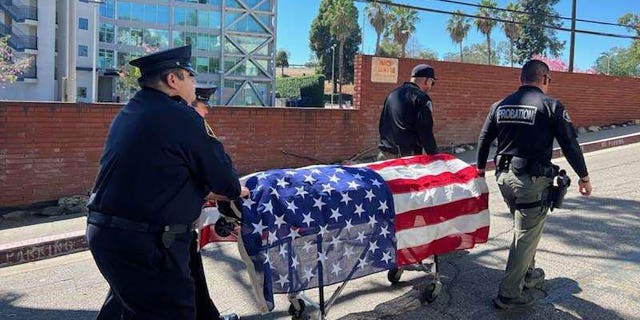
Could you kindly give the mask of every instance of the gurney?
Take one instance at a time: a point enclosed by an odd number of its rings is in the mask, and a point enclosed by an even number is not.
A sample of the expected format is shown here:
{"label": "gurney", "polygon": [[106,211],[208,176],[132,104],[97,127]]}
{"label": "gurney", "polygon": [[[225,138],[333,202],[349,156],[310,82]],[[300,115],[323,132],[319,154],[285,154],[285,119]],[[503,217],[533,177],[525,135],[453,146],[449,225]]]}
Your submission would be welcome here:
{"label": "gurney", "polygon": [[[328,165],[281,170],[270,170],[243,177],[240,182],[251,190],[250,198],[219,207],[223,217],[214,223],[205,216],[202,228],[216,229],[221,232],[229,231],[235,223],[239,225],[238,248],[251,279],[253,292],[262,312],[271,311],[274,307],[273,294],[287,294],[290,303],[289,312],[293,319],[305,319],[305,306],[312,305],[318,309],[313,318],[325,319],[332,306],[350,280],[385,271],[390,282],[398,283],[404,270],[419,270],[432,274],[424,294],[425,301],[431,302],[437,297],[442,287],[438,274],[438,255],[457,250],[467,249],[487,241],[489,230],[488,191],[484,178],[479,177],[475,168],[449,154],[423,155],[350,166]],[[312,301],[302,292],[318,287],[318,302]],[[340,284],[331,297],[325,298],[324,286]],[[433,262],[424,265],[426,258],[432,258]],[[201,246],[211,240],[201,238]]]}

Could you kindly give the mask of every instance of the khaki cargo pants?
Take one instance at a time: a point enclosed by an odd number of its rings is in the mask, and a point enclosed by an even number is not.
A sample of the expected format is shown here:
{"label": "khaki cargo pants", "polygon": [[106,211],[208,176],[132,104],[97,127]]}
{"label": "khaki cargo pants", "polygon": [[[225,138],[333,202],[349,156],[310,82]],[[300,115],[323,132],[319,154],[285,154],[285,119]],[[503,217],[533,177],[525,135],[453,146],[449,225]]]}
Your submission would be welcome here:
{"label": "khaki cargo pants", "polygon": [[534,204],[546,198],[553,179],[545,177],[532,177],[528,174],[516,175],[510,170],[496,173],[497,183],[504,199],[514,217],[513,238],[511,245],[505,273],[500,286],[499,295],[508,298],[516,298],[522,294],[527,268],[535,268],[535,252],[542,234],[548,211],[548,207],[540,205],[534,207]]}

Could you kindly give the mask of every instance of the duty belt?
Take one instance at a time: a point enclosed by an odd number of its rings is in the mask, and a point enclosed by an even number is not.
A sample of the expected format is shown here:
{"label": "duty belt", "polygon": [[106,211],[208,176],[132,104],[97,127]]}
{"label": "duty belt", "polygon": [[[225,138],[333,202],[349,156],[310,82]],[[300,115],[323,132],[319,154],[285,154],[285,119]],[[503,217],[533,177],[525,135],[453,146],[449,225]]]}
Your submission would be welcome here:
{"label": "duty belt", "polygon": [[107,215],[93,211],[89,211],[87,215],[87,223],[99,226],[107,227],[129,231],[149,233],[161,233],[163,245],[168,248],[172,245],[176,234],[180,234],[193,231],[193,224],[161,225],[154,225],[142,222],[139,222],[111,215]]}

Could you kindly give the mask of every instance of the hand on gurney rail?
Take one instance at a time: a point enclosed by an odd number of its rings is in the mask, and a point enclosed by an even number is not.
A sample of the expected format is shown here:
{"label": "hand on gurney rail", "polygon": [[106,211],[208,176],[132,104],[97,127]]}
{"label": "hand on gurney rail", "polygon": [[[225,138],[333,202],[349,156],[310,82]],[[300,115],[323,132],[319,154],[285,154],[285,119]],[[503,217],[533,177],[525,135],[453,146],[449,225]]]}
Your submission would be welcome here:
{"label": "hand on gurney rail", "polygon": [[[226,197],[211,193],[208,198],[216,197],[216,205],[219,211],[222,216],[216,222],[214,227],[217,234],[223,237],[227,237],[233,232],[236,227],[240,225],[240,213],[236,205],[232,204],[232,201]],[[240,198],[249,197],[249,191],[246,187],[242,187],[241,191]]]}
{"label": "hand on gurney rail", "polygon": [[[206,200],[213,201],[230,201],[232,200],[223,195],[218,194],[211,192],[207,195]],[[249,189],[245,187],[241,187],[241,192],[239,196],[239,198],[244,198],[249,197],[250,193]]]}

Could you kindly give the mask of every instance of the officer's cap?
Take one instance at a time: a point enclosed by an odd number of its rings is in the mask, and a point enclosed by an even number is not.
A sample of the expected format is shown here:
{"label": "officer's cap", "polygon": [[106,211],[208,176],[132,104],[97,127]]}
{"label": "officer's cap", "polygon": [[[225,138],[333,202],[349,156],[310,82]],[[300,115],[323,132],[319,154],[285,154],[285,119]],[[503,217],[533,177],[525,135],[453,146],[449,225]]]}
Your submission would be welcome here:
{"label": "officer's cap", "polygon": [[193,68],[190,61],[191,59],[191,45],[180,47],[157,52],[136,59],[129,62],[129,64],[139,68],[142,76],[143,77],[158,73],[168,69],[179,68],[186,70],[195,76],[197,73]]}
{"label": "officer's cap", "polygon": [[429,65],[425,64],[420,64],[418,65],[417,65],[413,68],[411,73],[411,77],[422,78],[430,78],[437,79],[435,76],[435,72],[433,68]]}
{"label": "officer's cap", "polygon": [[216,87],[214,86],[209,87],[205,86],[198,86],[200,87],[196,87],[196,99],[207,104],[212,94],[216,91]]}

